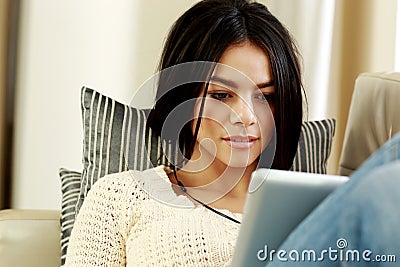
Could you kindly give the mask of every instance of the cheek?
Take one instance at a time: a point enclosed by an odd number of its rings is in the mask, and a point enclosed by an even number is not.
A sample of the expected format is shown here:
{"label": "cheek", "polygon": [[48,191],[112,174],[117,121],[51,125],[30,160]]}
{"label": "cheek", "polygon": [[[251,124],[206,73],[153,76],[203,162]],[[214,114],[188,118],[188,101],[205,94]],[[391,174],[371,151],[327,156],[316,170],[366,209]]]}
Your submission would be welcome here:
{"label": "cheek", "polygon": [[263,107],[259,107],[255,109],[255,113],[257,117],[258,124],[261,135],[263,146],[264,147],[269,143],[275,131],[275,124],[273,112],[274,112],[273,105],[270,110],[268,107],[264,106]]}
{"label": "cheek", "polygon": [[203,118],[200,125],[199,132],[199,137],[202,138],[211,138],[219,136],[221,133],[221,124],[216,121],[212,119]]}
{"label": "cheek", "polygon": [[[204,119],[208,119],[213,121],[215,123],[220,125],[220,126],[225,124],[229,119],[230,113],[232,110],[229,106],[217,100],[207,98],[205,102],[204,107],[202,114],[202,124]],[[194,118],[198,118],[199,112],[200,112],[201,100],[197,100],[194,111]]]}
{"label": "cheek", "polygon": [[[206,138],[219,138],[223,136],[227,135],[227,128],[229,120],[229,113],[231,109],[226,105],[218,101],[207,99],[204,106],[201,122],[198,134],[198,140]],[[197,116],[199,113],[199,109],[200,105],[199,104],[195,111]],[[197,119],[195,119],[192,128],[194,132]]]}

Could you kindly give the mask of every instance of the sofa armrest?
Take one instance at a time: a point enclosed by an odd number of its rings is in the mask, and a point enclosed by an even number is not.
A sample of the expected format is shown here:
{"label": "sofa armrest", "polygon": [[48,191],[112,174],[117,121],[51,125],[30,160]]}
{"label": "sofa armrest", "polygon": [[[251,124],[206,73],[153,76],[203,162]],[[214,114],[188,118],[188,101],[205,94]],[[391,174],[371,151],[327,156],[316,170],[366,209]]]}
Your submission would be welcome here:
{"label": "sofa armrest", "polygon": [[397,133],[400,132],[400,107],[399,103],[400,93],[400,72],[378,72],[376,73],[364,73],[359,75],[356,80],[353,94],[350,106],[339,166],[339,175],[349,175],[361,166],[364,161]]}
{"label": "sofa armrest", "polygon": [[10,210],[0,210],[0,266],[33,266],[50,267],[60,266],[61,249],[60,248],[60,211],[50,210]]}

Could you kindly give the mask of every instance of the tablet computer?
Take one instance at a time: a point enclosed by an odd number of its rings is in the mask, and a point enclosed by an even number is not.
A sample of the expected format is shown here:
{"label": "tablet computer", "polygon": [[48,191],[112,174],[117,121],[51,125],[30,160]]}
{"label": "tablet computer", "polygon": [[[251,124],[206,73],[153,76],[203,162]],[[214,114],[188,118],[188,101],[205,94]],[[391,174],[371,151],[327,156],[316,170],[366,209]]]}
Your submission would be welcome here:
{"label": "tablet computer", "polygon": [[242,222],[237,241],[231,266],[236,267],[250,266],[254,267],[259,266],[265,266],[269,259],[268,254],[273,250],[277,251],[279,247],[294,228],[327,196],[339,186],[348,181],[347,177],[343,176],[327,175],[297,172],[266,169],[261,168],[253,172],[249,188],[248,197],[245,204]]}

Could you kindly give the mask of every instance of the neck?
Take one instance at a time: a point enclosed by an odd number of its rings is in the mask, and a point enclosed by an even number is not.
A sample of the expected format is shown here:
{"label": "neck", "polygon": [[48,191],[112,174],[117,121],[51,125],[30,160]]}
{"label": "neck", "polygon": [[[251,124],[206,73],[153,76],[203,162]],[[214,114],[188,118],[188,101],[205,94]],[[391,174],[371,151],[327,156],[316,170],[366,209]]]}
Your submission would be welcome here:
{"label": "neck", "polygon": [[177,176],[179,180],[186,188],[190,194],[206,203],[214,203],[217,201],[224,199],[239,199],[244,200],[247,195],[251,174],[256,169],[257,161],[248,166],[244,167],[232,167],[215,160],[213,160],[211,164],[199,171],[199,167],[198,162],[190,162],[177,172]]}

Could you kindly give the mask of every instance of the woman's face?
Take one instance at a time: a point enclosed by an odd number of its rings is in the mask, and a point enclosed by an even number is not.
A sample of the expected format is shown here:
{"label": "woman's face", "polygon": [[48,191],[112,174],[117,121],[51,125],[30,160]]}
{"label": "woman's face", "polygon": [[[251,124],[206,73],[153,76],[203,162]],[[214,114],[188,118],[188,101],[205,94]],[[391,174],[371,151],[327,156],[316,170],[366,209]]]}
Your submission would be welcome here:
{"label": "woman's face", "polygon": [[[255,162],[270,141],[275,129],[273,116],[274,108],[274,97],[275,91],[269,59],[264,51],[251,43],[247,42],[245,44],[230,46],[223,54],[212,76],[205,101],[203,113],[194,154],[194,160],[204,157],[208,163],[221,163],[225,166],[236,167],[245,167]],[[195,109],[195,118],[198,117],[201,100],[199,97]]]}

